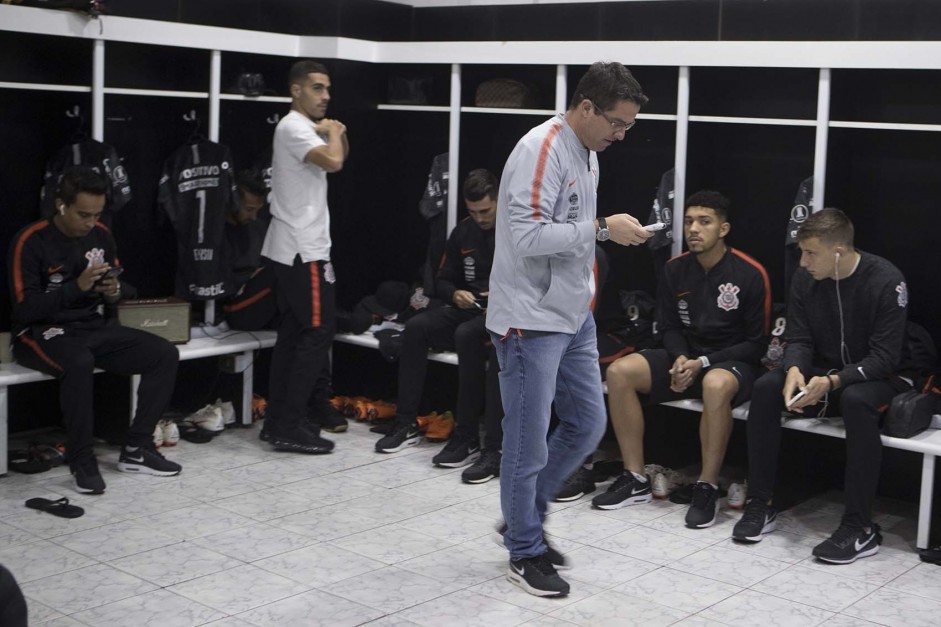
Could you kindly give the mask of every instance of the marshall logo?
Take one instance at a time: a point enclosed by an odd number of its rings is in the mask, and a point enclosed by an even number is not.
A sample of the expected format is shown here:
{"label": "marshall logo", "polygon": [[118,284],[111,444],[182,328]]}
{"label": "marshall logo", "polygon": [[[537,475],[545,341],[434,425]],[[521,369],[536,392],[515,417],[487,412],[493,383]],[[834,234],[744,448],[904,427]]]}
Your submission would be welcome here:
{"label": "marshall logo", "polygon": [[169,326],[169,319],[164,319],[160,320],[144,319],[140,324],[140,328],[163,328]]}
{"label": "marshall logo", "polygon": [[44,340],[49,340],[55,337],[60,335],[64,335],[64,329],[56,327],[50,327],[44,331],[42,335]]}
{"label": "marshall logo", "polygon": [[737,296],[741,288],[730,283],[726,283],[719,286],[719,294],[717,300],[718,307],[726,311],[731,311],[737,309],[739,306],[739,300]]}

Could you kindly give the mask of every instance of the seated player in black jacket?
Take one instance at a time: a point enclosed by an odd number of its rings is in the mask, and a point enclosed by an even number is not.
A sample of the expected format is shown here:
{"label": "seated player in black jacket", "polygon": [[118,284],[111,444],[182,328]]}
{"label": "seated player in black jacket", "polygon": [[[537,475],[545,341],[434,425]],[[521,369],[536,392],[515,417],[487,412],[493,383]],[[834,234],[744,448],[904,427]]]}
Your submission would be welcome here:
{"label": "seated player in black jacket", "polygon": [[781,434],[781,413],[786,409],[805,416],[842,415],[846,430],[845,507],[839,529],[812,550],[817,559],[842,565],[878,552],[881,539],[878,526],[872,520],[871,510],[879,476],[881,457],[880,420],[894,395],[910,385],[895,375],[901,366],[908,302],[907,287],[902,273],[886,259],[854,249],[854,227],[847,215],[836,209],[824,209],[808,217],[796,233],[801,254],[800,269],[793,275],[787,313],[787,343],[783,366],[761,377],[755,384],[748,420],[749,499],[742,517],[733,530],[733,540],[756,543],[776,526],[776,513],[771,505],[778,463]]}
{"label": "seated player in black jacket", "polygon": [[[429,348],[457,351],[459,385],[457,407],[457,427],[448,444],[432,461],[435,465],[454,468],[480,461],[464,472],[463,480],[468,483],[481,483],[499,475],[502,432],[500,425],[503,416],[495,359],[487,369],[488,358],[495,358],[484,323],[490,272],[493,260],[497,196],[499,185],[497,177],[485,169],[470,171],[461,189],[469,217],[460,222],[451,233],[436,278],[437,295],[450,305],[421,313],[409,319],[405,326],[403,346],[400,350],[397,413],[391,432],[376,443],[376,452],[393,453],[418,444],[421,438],[416,421],[427,368],[427,352]],[[485,454],[481,455],[478,416],[485,409],[487,426]]]}
{"label": "seated player in black jacket", "polygon": [[98,221],[105,205],[105,181],[90,168],[78,167],[65,171],[58,188],[55,216],[28,225],[14,238],[8,257],[13,306],[14,355],[20,364],[59,378],[61,411],[68,427],[67,455],[77,492],[100,494],[106,489],[93,452],[93,374],[95,367],[121,374],[141,374],[137,410],[119,457],[118,471],[164,476],[178,475],[182,466],[164,458],[154,447],[152,433],[173,392],[179,354],[175,347],[156,335],[121,326],[116,318],[104,314],[121,299],[120,263],[116,255],[116,246],[110,231]]}
{"label": "seated player in black jacket", "polygon": [[593,507],[611,510],[652,500],[651,478],[644,475],[643,433],[645,421],[641,402],[656,403],[684,398],[702,398],[703,410],[700,425],[702,468],[685,521],[688,528],[707,528],[715,522],[718,505],[718,479],[732,427],[731,409],[749,398],[760,360],[766,350],[771,310],[771,292],[767,273],[760,263],[724,243],[730,228],[728,199],[714,191],[699,191],[688,198],[685,204],[684,234],[689,252],[671,259],[665,266],[662,284],[658,286],[658,319],[664,347],[627,355],[612,364],[607,371],[610,416],[624,462],[624,471],[605,493],[593,498]]}

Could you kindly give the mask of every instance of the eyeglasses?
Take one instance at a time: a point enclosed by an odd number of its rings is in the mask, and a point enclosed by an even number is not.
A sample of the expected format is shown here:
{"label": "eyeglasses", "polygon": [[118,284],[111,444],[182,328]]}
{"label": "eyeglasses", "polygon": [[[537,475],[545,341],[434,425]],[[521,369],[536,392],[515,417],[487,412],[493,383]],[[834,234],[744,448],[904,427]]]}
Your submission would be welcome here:
{"label": "eyeglasses", "polygon": [[607,121],[611,128],[615,133],[620,132],[626,132],[632,128],[636,123],[636,119],[629,123],[619,120],[610,118],[603,110],[592,102],[592,105],[596,112],[596,113],[600,115]]}

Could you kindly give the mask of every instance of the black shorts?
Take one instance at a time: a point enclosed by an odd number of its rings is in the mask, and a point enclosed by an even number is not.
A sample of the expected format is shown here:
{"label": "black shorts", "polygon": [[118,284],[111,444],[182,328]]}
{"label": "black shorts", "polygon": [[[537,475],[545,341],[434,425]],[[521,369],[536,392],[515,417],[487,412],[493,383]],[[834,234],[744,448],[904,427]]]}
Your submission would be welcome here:
{"label": "black shorts", "polygon": [[732,403],[733,408],[749,400],[758,370],[756,366],[738,361],[725,361],[713,364],[707,370],[703,370],[691,386],[681,393],[677,393],[670,389],[670,376],[669,371],[674,363],[665,349],[647,349],[638,353],[647,360],[651,373],[651,389],[649,394],[640,396],[643,403],[649,405],[690,398],[702,399],[702,378],[708,370],[720,369],[732,372],[736,377],[739,383],[738,391]]}

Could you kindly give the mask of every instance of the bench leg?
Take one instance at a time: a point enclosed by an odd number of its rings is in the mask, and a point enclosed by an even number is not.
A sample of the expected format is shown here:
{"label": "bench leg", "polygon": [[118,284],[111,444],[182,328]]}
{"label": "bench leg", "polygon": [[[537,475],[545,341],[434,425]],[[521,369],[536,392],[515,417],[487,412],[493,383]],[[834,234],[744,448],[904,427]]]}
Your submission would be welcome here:
{"label": "bench leg", "polygon": [[253,383],[253,366],[255,355],[255,351],[245,351],[244,356],[247,363],[242,372],[242,392],[241,407],[242,425],[246,427],[251,426],[253,420],[252,413]]}
{"label": "bench leg", "polygon": [[130,409],[129,424],[133,422],[136,413],[138,398],[138,390],[141,378],[140,375],[135,374],[130,376]]}
{"label": "bench leg", "polygon": [[8,387],[3,385],[0,389],[0,475],[6,474],[8,470],[7,466],[8,462],[7,454],[8,448]]}
{"label": "bench leg", "polygon": [[918,549],[928,548],[933,499],[933,486],[935,471],[935,463],[936,457],[926,452],[923,456],[923,460],[921,484],[921,492],[919,502],[918,527],[916,545]]}

